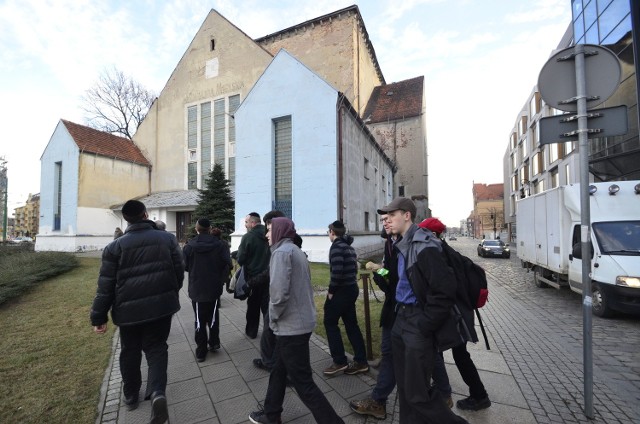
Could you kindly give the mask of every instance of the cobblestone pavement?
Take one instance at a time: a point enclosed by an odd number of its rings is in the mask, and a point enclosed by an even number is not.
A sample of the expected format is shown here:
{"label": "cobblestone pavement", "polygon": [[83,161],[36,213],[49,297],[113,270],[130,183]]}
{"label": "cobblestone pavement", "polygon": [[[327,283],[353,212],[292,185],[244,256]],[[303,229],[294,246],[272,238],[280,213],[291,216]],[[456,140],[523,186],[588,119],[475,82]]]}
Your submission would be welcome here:
{"label": "cobblestone pavement", "polygon": [[593,316],[593,340],[594,398],[595,420],[588,420],[584,415],[582,308],[582,296],[567,289],[539,288],[533,284],[533,274],[522,268],[516,252],[512,251],[511,259],[482,258],[477,256],[476,249],[479,239],[460,238],[456,241],[450,241],[450,245],[480,264],[487,271],[490,287],[489,303],[482,311],[485,321],[536,419],[540,423],[640,423],[640,317],[623,314],[609,320]]}

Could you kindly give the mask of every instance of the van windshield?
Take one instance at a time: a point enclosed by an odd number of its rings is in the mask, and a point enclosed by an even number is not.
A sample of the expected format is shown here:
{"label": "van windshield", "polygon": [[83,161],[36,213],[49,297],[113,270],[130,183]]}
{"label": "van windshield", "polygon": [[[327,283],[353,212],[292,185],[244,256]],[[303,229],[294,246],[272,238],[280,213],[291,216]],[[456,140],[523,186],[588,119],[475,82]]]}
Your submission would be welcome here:
{"label": "van windshield", "polygon": [[618,222],[599,222],[593,224],[593,230],[602,254],[640,255],[640,221],[620,221]]}

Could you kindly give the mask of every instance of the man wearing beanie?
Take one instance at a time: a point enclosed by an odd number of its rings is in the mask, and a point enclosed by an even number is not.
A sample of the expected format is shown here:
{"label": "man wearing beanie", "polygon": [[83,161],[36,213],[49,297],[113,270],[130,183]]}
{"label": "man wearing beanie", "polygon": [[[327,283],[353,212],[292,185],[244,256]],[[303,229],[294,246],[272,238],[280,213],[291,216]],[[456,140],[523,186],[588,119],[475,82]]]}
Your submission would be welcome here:
{"label": "man wearing beanie", "polygon": [[189,274],[189,284],[188,291],[195,314],[195,328],[196,358],[198,362],[203,362],[206,357],[208,350],[214,351],[220,349],[219,328],[219,299],[222,293],[224,278],[228,274],[231,267],[231,261],[228,248],[224,242],[210,233],[210,220],[201,217],[196,224],[197,235],[186,244],[183,250],[186,270]]}
{"label": "man wearing beanie", "polygon": [[[352,375],[367,372],[369,368],[364,341],[357,319],[355,303],[359,295],[359,288],[357,284],[357,275],[358,265],[356,252],[351,245],[354,238],[347,234],[343,222],[338,220],[330,224],[328,232],[332,244],[329,252],[330,274],[330,284],[324,306],[324,324],[333,363],[323,371],[325,375],[333,375],[344,370],[344,374]],[[341,334],[338,324],[339,319],[342,319],[348,339],[352,346],[354,354],[353,361],[349,363],[346,356]]]}
{"label": "man wearing beanie", "polygon": [[141,383],[141,352],[145,353],[148,366],[148,374],[145,400],[151,398],[151,423],[159,424],[169,420],[165,391],[167,383],[168,350],[167,339],[170,331],[172,315],[180,309],[178,293],[182,286],[184,275],[182,256],[175,236],[167,232],[157,230],[154,222],[149,221],[144,203],[136,200],[129,200],[123,205],[122,214],[128,225],[123,235],[106,246],[103,252],[96,296],[90,312],[90,319],[96,333],[102,334],[106,333],[109,309],[114,324],[120,326],[120,340],[121,344],[120,367],[123,383],[124,401],[131,411],[138,406]]}
{"label": "man wearing beanie", "polygon": [[[397,197],[387,205],[379,209],[378,214],[387,216],[387,224],[392,234],[402,237],[393,245],[397,253],[398,281],[396,289],[396,317],[392,331],[392,347],[400,410],[400,424],[432,423],[437,424],[460,424],[468,422],[453,413],[437,391],[431,388],[431,379],[437,348],[436,343],[444,340],[448,343],[458,337],[451,314],[456,295],[456,280],[451,269],[443,259],[441,243],[430,231],[422,231],[415,223],[416,207],[412,199]],[[445,333],[441,330],[450,328],[449,323],[453,324],[454,330]]]}

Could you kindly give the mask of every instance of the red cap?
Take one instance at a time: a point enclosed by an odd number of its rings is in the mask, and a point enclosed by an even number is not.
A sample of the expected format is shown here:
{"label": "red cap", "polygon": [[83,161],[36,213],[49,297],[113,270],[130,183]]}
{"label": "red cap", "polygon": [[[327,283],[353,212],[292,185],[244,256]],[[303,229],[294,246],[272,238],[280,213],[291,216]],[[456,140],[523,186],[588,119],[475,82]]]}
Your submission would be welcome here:
{"label": "red cap", "polygon": [[418,226],[425,229],[428,229],[433,232],[437,234],[439,234],[443,233],[446,229],[446,227],[439,219],[435,218],[428,218],[424,220],[418,225]]}

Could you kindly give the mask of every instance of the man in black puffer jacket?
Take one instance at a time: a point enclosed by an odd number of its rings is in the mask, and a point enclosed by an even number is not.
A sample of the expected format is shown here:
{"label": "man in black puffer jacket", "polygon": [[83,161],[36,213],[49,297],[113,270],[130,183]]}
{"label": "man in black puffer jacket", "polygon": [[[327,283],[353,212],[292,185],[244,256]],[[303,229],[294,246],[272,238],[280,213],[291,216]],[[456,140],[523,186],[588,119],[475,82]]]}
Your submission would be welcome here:
{"label": "man in black puffer jacket", "polygon": [[[220,349],[219,328],[219,299],[222,293],[223,285],[223,280],[231,268],[231,260],[228,246],[219,237],[209,234],[210,222],[207,218],[200,218],[196,224],[197,236],[191,239],[184,247],[184,256],[186,269],[189,274],[189,283],[188,290],[195,315],[195,326],[196,358],[198,362],[203,362],[206,357],[208,350],[214,351]],[[207,335],[207,327],[209,327],[209,335]]]}
{"label": "man in black puffer jacket", "polygon": [[182,256],[175,236],[167,232],[157,230],[154,222],[149,221],[144,203],[136,200],[129,200],[123,206],[122,211],[124,218],[129,224],[123,236],[111,242],[103,251],[97,291],[90,313],[90,319],[96,333],[101,334],[106,333],[109,309],[114,323],[119,326],[121,343],[120,365],[125,402],[131,410],[137,408],[141,383],[141,352],[144,351],[148,364],[148,376],[146,396],[152,399],[151,423],[162,423],[169,419],[165,394],[167,381],[168,347],[166,342],[170,331],[172,315],[180,309],[178,293],[182,286],[184,275]]}

